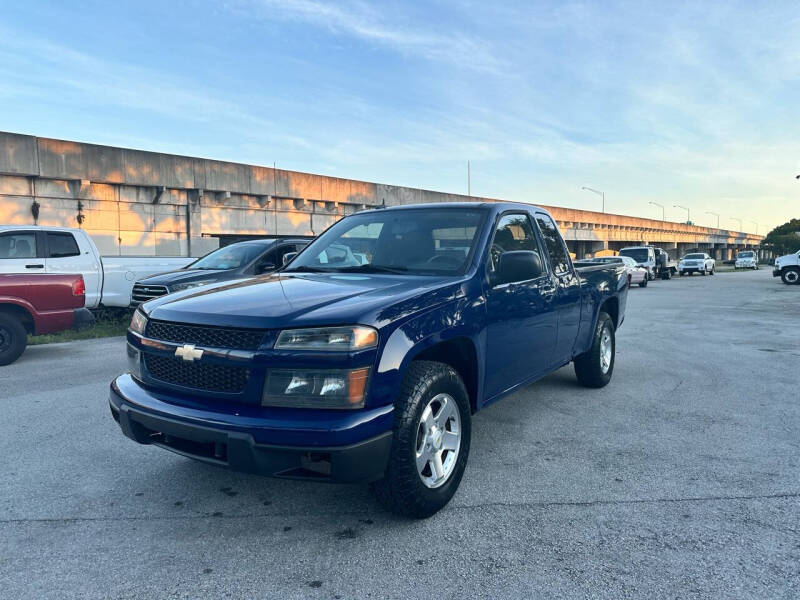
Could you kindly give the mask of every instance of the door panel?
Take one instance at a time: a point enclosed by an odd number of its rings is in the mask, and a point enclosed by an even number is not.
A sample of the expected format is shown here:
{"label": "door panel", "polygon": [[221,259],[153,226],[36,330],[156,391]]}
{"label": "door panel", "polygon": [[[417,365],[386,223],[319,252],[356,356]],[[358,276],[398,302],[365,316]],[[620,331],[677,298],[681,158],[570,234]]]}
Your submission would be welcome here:
{"label": "door panel", "polygon": [[563,363],[571,360],[581,321],[581,288],[580,279],[572,266],[565,243],[555,224],[549,216],[543,213],[536,213],[536,221],[545,244],[551,265],[553,265],[556,291],[554,306],[558,316],[558,331],[557,340],[554,350],[554,362]]}
{"label": "door panel", "polygon": [[[532,280],[487,287],[487,364],[485,397],[490,398],[526,380],[546,372],[552,364],[552,355],[557,333],[557,318],[554,308],[555,288],[549,273]],[[488,258],[489,280],[502,252],[517,250],[530,250],[539,252],[543,265],[547,263],[539,248],[529,215],[522,213],[510,213],[502,216],[498,223]]]}

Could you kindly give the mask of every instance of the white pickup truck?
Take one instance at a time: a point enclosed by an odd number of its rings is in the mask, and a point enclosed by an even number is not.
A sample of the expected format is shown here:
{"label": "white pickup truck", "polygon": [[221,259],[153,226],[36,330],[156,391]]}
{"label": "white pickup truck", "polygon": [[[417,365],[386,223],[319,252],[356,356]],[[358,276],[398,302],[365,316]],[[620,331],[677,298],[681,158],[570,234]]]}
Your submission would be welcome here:
{"label": "white pickup truck", "polygon": [[785,284],[800,284],[800,250],[792,254],[782,256],[775,259],[773,273],[774,277],[780,276]]}
{"label": "white pickup truck", "polygon": [[0,225],[0,274],[39,273],[82,274],[86,286],[85,307],[92,309],[100,307],[126,307],[130,305],[132,288],[135,280],[155,274],[180,268],[196,259],[187,257],[161,257],[101,256],[94,242],[86,232],[80,229],[44,226],[24,226]]}

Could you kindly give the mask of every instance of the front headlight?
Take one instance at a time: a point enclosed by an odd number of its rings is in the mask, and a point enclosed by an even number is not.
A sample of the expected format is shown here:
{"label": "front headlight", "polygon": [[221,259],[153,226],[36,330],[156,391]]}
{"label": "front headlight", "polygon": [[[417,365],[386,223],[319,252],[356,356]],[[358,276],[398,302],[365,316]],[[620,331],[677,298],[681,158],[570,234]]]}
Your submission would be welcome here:
{"label": "front headlight", "polygon": [[364,406],[366,387],[370,368],[361,368],[352,370],[334,369],[269,369],[262,396],[262,405],[276,407],[340,409],[358,409]]}
{"label": "front headlight", "polygon": [[344,327],[331,327],[285,330],[281,332],[273,348],[279,350],[306,350],[329,351],[357,351],[376,347],[378,342],[378,335],[376,330],[370,327],[362,326],[346,326]]}
{"label": "front headlight", "polygon": [[145,330],[147,323],[147,319],[141,311],[137,309],[133,315],[130,323],[129,330],[140,335],[144,335]]}
{"label": "front headlight", "polygon": [[202,281],[197,281],[184,283],[180,283],[173,285],[169,286],[170,292],[174,292],[181,291],[188,289],[205,285],[216,282],[213,280],[204,280]]}

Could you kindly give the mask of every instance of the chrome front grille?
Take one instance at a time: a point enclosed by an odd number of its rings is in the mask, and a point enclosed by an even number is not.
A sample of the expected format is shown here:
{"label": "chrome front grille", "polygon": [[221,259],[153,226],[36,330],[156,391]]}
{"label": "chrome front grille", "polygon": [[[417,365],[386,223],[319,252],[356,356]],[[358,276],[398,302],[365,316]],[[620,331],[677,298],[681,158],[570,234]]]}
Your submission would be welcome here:
{"label": "chrome front grille", "polygon": [[155,298],[160,297],[169,293],[168,288],[162,285],[148,285],[137,283],[135,283],[132,290],[131,303],[134,304],[139,304]]}

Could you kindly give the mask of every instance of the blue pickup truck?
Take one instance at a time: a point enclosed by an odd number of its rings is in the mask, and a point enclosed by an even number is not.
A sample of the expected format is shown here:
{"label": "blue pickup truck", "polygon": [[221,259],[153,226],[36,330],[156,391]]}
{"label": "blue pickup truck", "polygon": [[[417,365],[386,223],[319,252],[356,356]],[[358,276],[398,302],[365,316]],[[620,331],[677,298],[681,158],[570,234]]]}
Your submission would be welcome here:
{"label": "blue pickup truck", "polygon": [[483,407],[573,361],[579,383],[600,388],[611,380],[615,356],[615,331],[623,322],[628,282],[622,264],[575,268],[556,224],[545,210],[523,203],[458,203],[380,208],[350,215],[332,226],[276,273],[171,294],[142,304],[134,314],[127,336],[129,371],[111,383],[110,408],[123,433],[138,443],[156,445],[188,457],[232,469],[271,476],[322,481],[369,482],[381,503],[392,511],[419,518],[432,515],[449,501],[461,481],[470,448],[472,415]]}

